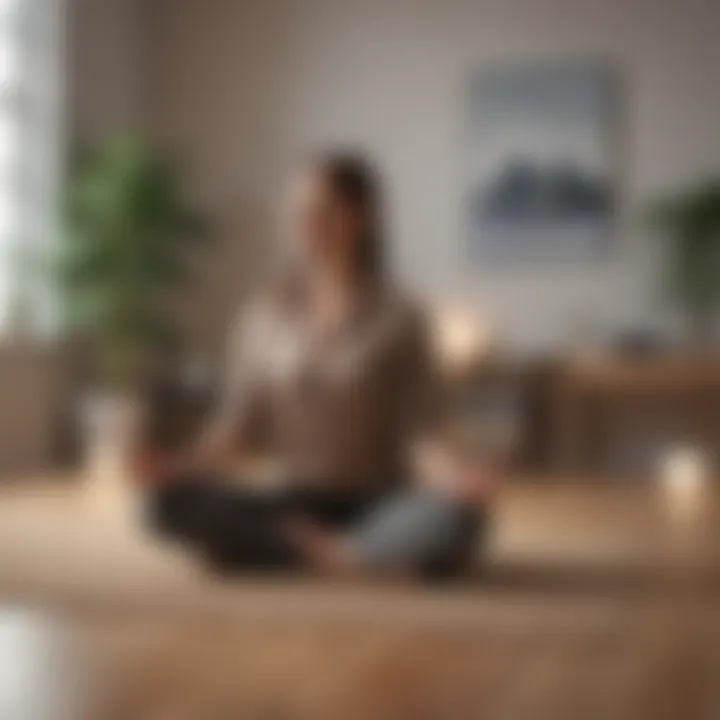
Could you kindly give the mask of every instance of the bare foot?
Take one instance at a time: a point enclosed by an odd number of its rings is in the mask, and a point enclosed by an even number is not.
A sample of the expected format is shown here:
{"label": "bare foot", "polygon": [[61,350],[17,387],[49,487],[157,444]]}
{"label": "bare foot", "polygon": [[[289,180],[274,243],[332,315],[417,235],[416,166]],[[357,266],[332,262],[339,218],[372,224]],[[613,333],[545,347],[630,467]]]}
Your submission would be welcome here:
{"label": "bare foot", "polygon": [[313,522],[301,516],[296,516],[289,519],[285,526],[288,538],[293,545],[310,567],[323,572],[335,574],[349,572],[354,569],[355,563],[341,535],[330,532]]}

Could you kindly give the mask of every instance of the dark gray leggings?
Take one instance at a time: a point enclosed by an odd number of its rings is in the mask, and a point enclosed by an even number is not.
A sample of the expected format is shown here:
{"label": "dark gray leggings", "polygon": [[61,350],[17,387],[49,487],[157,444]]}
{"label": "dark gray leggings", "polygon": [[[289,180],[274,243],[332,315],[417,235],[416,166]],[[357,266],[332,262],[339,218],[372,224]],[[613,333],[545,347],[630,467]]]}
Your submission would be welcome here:
{"label": "dark gray leggings", "polygon": [[[152,492],[149,507],[149,521],[152,528],[163,535],[183,542],[202,554],[213,566],[226,570],[278,570],[299,567],[300,559],[287,541],[284,526],[287,520],[294,515],[302,515],[329,529],[341,532],[357,525],[366,514],[388,500],[394,491],[355,491],[319,488],[308,484],[296,485],[273,492],[264,492],[248,488],[228,486],[217,479],[205,477],[177,478]],[[443,577],[461,574],[468,566],[485,526],[485,517],[480,513],[475,524],[469,527],[446,557],[418,570],[420,574],[433,577]]]}

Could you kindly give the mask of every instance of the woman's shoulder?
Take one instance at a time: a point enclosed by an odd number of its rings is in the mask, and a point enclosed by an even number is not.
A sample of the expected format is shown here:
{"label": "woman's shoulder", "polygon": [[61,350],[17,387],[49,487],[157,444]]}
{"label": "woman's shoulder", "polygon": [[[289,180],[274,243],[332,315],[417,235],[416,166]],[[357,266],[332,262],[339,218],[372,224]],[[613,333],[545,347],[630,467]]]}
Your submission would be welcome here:
{"label": "woman's shoulder", "polygon": [[277,273],[270,278],[263,289],[257,291],[245,299],[240,305],[235,316],[236,324],[244,325],[271,324],[293,312],[300,300],[301,286],[297,278],[289,273]]}
{"label": "woman's shoulder", "polygon": [[273,327],[279,315],[279,308],[277,300],[270,291],[265,291],[249,297],[238,305],[230,324],[230,336],[236,338],[241,342],[256,341],[267,332],[267,328]]}

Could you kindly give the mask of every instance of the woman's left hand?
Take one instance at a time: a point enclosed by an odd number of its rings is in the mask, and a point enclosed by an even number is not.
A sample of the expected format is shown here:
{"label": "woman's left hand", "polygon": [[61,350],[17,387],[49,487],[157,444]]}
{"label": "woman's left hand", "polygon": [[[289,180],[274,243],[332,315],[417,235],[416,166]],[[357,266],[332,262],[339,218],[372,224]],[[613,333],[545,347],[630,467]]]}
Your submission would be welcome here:
{"label": "woman's left hand", "polygon": [[473,502],[484,502],[490,500],[498,490],[504,473],[499,465],[488,458],[467,458],[438,442],[428,442],[417,448],[416,458],[418,472],[427,483],[464,501]]}

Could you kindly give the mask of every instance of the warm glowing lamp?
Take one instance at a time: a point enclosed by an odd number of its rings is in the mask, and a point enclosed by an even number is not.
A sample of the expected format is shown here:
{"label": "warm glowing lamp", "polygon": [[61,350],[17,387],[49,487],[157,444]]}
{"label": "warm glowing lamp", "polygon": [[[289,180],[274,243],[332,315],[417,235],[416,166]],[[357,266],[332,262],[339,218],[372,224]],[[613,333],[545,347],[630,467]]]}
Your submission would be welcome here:
{"label": "warm glowing lamp", "polygon": [[487,350],[490,344],[490,329],[488,324],[483,322],[473,313],[466,308],[456,307],[445,308],[436,315],[435,331],[437,347],[442,365],[450,369],[456,370],[467,366],[480,355]]}

